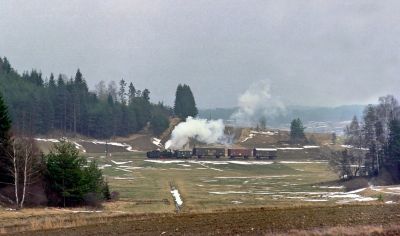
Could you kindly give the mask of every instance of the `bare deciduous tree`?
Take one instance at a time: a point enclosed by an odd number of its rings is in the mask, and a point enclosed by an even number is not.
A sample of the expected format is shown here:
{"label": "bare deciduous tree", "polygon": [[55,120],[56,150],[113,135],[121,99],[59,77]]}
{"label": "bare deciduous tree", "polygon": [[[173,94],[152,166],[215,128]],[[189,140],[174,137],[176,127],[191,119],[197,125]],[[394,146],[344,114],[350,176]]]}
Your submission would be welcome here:
{"label": "bare deciduous tree", "polygon": [[13,137],[10,143],[10,147],[7,151],[7,156],[10,160],[12,164],[8,168],[10,174],[13,178],[14,192],[15,197],[14,202],[17,208],[23,208],[25,202],[27,198],[27,190],[29,186],[35,183],[38,179],[40,175],[41,169],[41,165],[40,154],[34,143],[33,139],[29,138]]}

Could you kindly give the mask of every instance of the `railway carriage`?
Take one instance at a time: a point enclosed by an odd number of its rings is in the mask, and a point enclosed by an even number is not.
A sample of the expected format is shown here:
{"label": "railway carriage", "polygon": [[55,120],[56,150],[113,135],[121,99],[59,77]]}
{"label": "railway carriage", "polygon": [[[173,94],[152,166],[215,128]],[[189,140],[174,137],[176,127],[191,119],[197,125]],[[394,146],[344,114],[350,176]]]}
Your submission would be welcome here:
{"label": "railway carriage", "polygon": [[245,149],[241,148],[243,149],[228,149],[228,157],[233,158],[237,157],[241,157],[245,159],[247,159],[252,156],[253,152],[253,150],[251,149]]}
{"label": "railway carriage", "polygon": [[253,151],[253,156],[257,159],[267,158],[270,159],[275,159],[277,156],[277,149],[275,148],[254,148]]}
{"label": "railway carriage", "polygon": [[217,158],[224,157],[225,157],[225,148],[194,148],[193,151],[193,156],[197,156],[198,158],[207,157],[213,157],[213,156]]}

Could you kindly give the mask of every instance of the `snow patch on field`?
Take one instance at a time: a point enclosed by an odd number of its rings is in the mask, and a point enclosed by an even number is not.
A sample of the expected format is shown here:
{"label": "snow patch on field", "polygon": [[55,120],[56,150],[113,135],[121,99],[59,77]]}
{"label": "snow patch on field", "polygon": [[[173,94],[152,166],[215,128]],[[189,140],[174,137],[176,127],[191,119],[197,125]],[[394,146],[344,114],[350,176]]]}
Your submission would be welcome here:
{"label": "snow patch on field", "polygon": [[244,202],[238,201],[230,201],[234,204],[240,204]]}
{"label": "snow patch on field", "polygon": [[319,188],[324,189],[342,189],[345,187],[343,186],[319,186]]}
{"label": "snow patch on field", "polygon": [[286,147],[282,148],[276,148],[279,150],[302,150],[305,148],[301,147]]}
{"label": "snow patch on field", "polygon": [[214,177],[217,179],[261,179],[278,178],[285,178],[295,176],[301,176],[299,175],[278,175],[272,176],[272,175],[270,176],[233,176],[227,177],[229,176],[224,176]]}
{"label": "snow patch on field", "polygon": [[185,164],[177,164],[184,167],[191,167],[191,165]]}
{"label": "snow patch on field", "polygon": [[278,132],[266,131],[250,131],[250,134],[254,134],[267,135],[272,136],[276,134],[278,134]]}
{"label": "snow patch on field", "polygon": [[372,186],[371,184],[370,188],[371,190],[383,193],[395,195],[400,195],[400,187],[396,187],[380,186]]}
{"label": "snow patch on field", "polygon": [[326,164],[329,162],[325,161],[279,161],[279,163],[284,164]]}
{"label": "snow patch on field", "polygon": [[223,195],[230,194],[246,194],[250,192],[238,191],[222,191],[224,192],[220,191],[222,192],[214,191],[216,192],[209,192],[209,194]]}
{"label": "snow patch on field", "polygon": [[98,211],[100,210],[94,211],[85,210],[81,210],[79,211],[72,211],[70,212],[77,213],[100,213],[104,211]]}
{"label": "snow patch on field", "polygon": [[198,161],[192,160],[194,161],[186,161],[189,163],[198,164],[202,165],[200,164],[207,164],[220,165],[224,165],[229,164],[228,162],[224,161]]}
{"label": "snow patch on field", "polygon": [[348,149],[357,149],[367,151],[370,149],[366,148],[358,148],[351,145],[341,145],[341,147]]}
{"label": "snow patch on field", "polygon": [[312,202],[326,202],[329,200],[325,199],[303,199],[303,201]]}
{"label": "snow patch on field", "polygon": [[163,148],[163,146],[161,142],[161,139],[155,138],[156,137],[152,138],[152,143],[157,146],[161,148]]}
{"label": "snow patch on field", "polygon": [[347,192],[348,193],[350,194],[362,192],[363,191],[367,189],[365,188],[361,188],[359,189]]}
{"label": "snow patch on field", "polygon": [[305,149],[317,149],[321,147],[319,146],[307,145],[302,147]]}
{"label": "snow patch on field", "polygon": [[35,138],[36,141],[48,142],[59,143],[60,141],[56,139],[49,139],[39,138]]}
{"label": "snow patch on field", "polygon": [[232,164],[247,165],[266,165],[273,164],[273,162],[269,161],[270,162],[266,161],[229,161],[227,162]]}
{"label": "snow patch on field", "polygon": [[111,162],[117,165],[122,165],[130,163],[132,163],[132,161],[119,162],[112,160],[111,161]]}
{"label": "snow patch on field", "polygon": [[157,163],[164,164],[177,164],[183,166],[187,166],[189,167],[191,165],[185,164],[182,163],[198,164],[208,168],[207,164],[218,165],[238,164],[239,165],[266,165],[273,164],[273,162],[271,161],[204,161],[190,160],[186,161],[180,160],[144,160],[147,162]]}
{"label": "snow patch on field", "polygon": [[86,153],[86,151],[83,146],[76,142],[72,142],[75,146],[76,149],[81,150],[82,150],[83,153]]}
{"label": "snow patch on field", "polygon": [[177,160],[143,160],[146,162],[156,163],[163,164],[168,164],[181,163],[185,163],[185,161]]}
{"label": "snow patch on field", "polygon": [[135,167],[129,166],[131,167],[126,167],[126,169],[133,170],[144,169],[144,167]]}
{"label": "snow patch on field", "polygon": [[124,143],[112,142],[108,142],[93,140],[95,141],[92,141],[93,144],[108,145],[122,147],[126,149],[126,150],[130,152],[134,152],[138,150],[134,150],[131,145]]}
{"label": "snow patch on field", "polygon": [[115,180],[133,180],[136,178],[132,177],[114,177]]}
{"label": "snow patch on field", "polygon": [[241,141],[242,143],[247,141],[248,140],[253,138],[254,136],[254,134],[248,134],[250,135]]}
{"label": "snow patch on field", "polygon": [[172,190],[171,189],[171,193],[174,198],[177,205],[179,206],[183,205],[183,202],[180,195],[178,190],[176,189]]}
{"label": "snow patch on field", "polygon": [[111,167],[113,165],[107,164],[99,166],[99,169],[103,169],[107,167]]}
{"label": "snow patch on field", "polygon": [[115,169],[127,172],[131,172],[132,171],[122,168],[116,167]]}

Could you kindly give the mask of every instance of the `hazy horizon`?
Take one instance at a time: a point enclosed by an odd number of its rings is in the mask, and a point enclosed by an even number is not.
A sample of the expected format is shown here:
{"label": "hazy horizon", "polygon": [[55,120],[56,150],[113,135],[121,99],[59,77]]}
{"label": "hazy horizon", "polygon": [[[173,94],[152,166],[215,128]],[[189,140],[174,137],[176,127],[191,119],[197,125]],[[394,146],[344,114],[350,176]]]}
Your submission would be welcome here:
{"label": "hazy horizon", "polygon": [[268,80],[271,87],[271,97],[287,105],[316,106],[333,107],[343,105],[376,103],[378,97],[389,94],[399,95],[400,79],[396,78],[400,71],[400,59],[398,55],[400,40],[399,10],[400,2],[396,1],[233,1],[85,1],[22,1],[2,0],[0,6],[0,56],[6,56],[17,71],[22,72],[33,68],[42,71],[44,79],[52,72],[66,74],[69,78],[80,68],[91,89],[101,80],[118,82],[122,77],[140,89],[149,88],[152,102],[162,101],[169,105],[173,103],[176,86],[181,82],[191,86],[199,109],[237,107],[239,97],[254,82]]}

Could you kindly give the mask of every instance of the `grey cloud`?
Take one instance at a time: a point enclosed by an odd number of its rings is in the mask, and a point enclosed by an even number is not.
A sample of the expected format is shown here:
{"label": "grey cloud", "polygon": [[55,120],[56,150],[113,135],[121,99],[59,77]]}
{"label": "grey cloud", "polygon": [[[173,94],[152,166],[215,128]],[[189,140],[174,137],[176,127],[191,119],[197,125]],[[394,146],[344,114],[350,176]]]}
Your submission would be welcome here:
{"label": "grey cloud", "polygon": [[251,83],[267,79],[271,82],[272,94],[287,104],[316,105],[332,105],[373,102],[380,95],[398,92],[400,65],[399,59],[400,41],[400,1],[288,1],[240,1],[236,0],[192,1],[90,1],[0,0],[0,56],[7,56],[19,72],[39,67],[46,76],[51,72],[73,75],[76,69],[80,68],[92,89],[99,80],[118,80],[122,78],[133,82],[139,88],[149,87],[153,101],[162,100],[168,104],[172,104],[177,83],[186,83],[192,86],[199,107],[213,107],[236,106],[238,95],[244,92]]}

